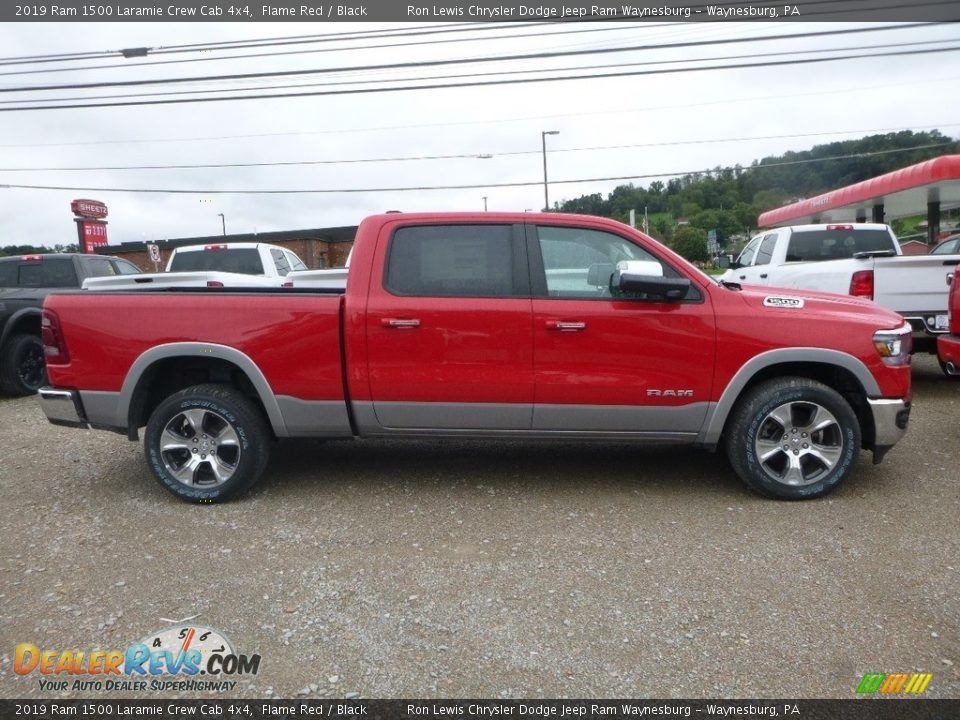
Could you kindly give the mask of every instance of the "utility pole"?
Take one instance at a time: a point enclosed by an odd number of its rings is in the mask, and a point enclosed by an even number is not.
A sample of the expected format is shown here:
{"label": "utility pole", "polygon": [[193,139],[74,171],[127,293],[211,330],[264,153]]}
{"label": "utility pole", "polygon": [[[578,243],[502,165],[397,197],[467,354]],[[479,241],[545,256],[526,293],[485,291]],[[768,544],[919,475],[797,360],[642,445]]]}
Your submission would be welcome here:
{"label": "utility pole", "polygon": [[542,141],[542,153],[543,163],[544,185],[544,196],[545,200],[544,205],[544,212],[548,212],[550,209],[548,193],[547,157],[545,139],[547,135],[558,135],[560,131],[553,130],[549,131],[541,131]]}
{"label": "utility pole", "polygon": [[226,236],[225,223],[225,217],[224,213],[218,213],[218,215],[221,219],[222,223],[222,233],[225,237]]}

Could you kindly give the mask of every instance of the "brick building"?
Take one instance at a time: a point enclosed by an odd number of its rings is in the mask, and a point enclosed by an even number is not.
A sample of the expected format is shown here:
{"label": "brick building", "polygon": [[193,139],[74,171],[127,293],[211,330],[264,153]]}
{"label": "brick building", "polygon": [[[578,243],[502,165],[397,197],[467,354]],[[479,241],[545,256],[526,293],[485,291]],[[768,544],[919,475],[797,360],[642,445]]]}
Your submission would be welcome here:
{"label": "brick building", "polygon": [[354,241],[357,226],[240,234],[220,235],[171,239],[146,242],[128,242],[117,245],[108,245],[97,248],[97,253],[121,257],[130,261],[146,272],[154,272],[155,268],[149,258],[147,245],[153,243],[159,247],[161,256],[160,270],[164,269],[173,249],[180,246],[234,242],[261,242],[281,246],[291,250],[311,269],[335,267],[343,267]]}

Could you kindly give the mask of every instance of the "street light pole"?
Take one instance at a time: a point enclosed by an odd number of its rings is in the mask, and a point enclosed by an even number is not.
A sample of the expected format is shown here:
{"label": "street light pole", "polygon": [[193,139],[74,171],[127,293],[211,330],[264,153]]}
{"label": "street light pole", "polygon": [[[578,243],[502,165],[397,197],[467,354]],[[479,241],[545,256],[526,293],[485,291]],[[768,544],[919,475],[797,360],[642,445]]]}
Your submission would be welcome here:
{"label": "street light pole", "polygon": [[544,205],[544,211],[547,212],[550,208],[549,204],[548,189],[547,162],[546,146],[545,139],[547,135],[558,135],[560,131],[553,130],[549,131],[541,131],[542,143],[542,151],[544,182],[544,196],[545,200]]}
{"label": "street light pole", "polygon": [[218,215],[221,219],[222,223],[222,232],[224,236],[226,236],[225,223],[225,217],[224,213],[218,213]]}

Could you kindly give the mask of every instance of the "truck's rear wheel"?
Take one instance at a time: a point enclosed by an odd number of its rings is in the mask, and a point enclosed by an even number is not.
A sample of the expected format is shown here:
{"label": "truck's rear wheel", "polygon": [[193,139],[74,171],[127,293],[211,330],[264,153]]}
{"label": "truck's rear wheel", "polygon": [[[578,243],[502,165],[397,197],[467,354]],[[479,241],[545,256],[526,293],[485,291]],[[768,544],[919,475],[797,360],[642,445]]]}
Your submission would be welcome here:
{"label": "truck's rear wheel", "polygon": [[0,358],[0,388],[5,394],[17,396],[34,394],[47,383],[43,346],[39,337],[27,333],[15,334],[4,344]]}
{"label": "truck's rear wheel", "polygon": [[791,377],[769,380],[754,387],[739,401],[726,430],[726,452],[736,472],[751,488],[766,496],[781,499],[808,499],[823,496],[839,485],[853,469],[859,452],[861,437],[859,423],[851,407],[841,395],[826,385],[806,378]]}
{"label": "truck's rear wheel", "polygon": [[268,460],[270,436],[260,410],[240,392],[231,387],[207,384],[190,387],[169,397],[154,410],[147,424],[145,438],[145,454],[153,474],[164,487],[182,499],[191,502],[219,502],[227,499],[256,482],[263,473]]}

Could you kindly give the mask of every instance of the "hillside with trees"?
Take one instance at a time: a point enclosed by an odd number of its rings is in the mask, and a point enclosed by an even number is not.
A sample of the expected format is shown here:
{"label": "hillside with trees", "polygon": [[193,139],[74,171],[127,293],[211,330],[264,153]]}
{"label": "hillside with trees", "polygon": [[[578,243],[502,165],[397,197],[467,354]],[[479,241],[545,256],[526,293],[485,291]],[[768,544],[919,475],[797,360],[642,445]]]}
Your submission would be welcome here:
{"label": "hillside with trees", "polygon": [[617,186],[605,199],[599,192],[559,203],[553,207],[556,211],[600,215],[627,222],[631,208],[636,211],[638,225],[646,209],[651,236],[667,243],[690,260],[707,260],[706,239],[709,230],[715,230],[721,247],[728,250],[738,246],[755,231],[757,218],[764,211],[861,181],[942,155],[960,153],[960,143],[934,129],[928,132],[904,131],[815,146],[808,151],[792,152],[756,160],[750,166],[718,167],[708,171],[653,182],[647,187],[628,185]]}

